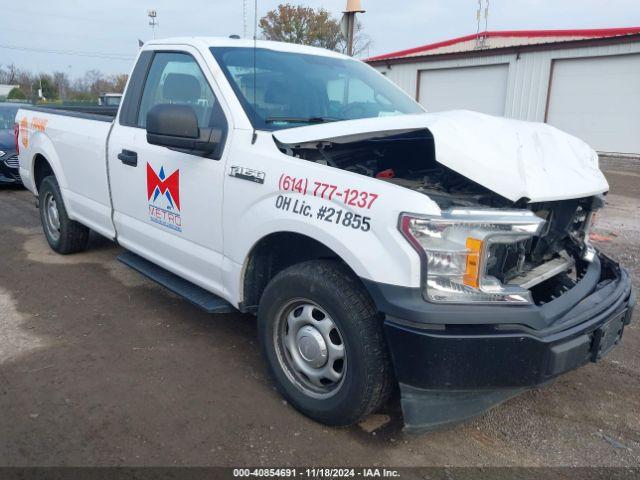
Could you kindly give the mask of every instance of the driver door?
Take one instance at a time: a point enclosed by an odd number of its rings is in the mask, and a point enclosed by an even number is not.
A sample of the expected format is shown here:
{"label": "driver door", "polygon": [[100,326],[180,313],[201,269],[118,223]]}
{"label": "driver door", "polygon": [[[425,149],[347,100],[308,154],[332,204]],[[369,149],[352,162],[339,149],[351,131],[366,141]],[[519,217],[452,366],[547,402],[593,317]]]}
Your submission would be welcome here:
{"label": "driver door", "polygon": [[120,118],[110,137],[108,159],[115,223],[119,243],[126,248],[214,293],[220,294],[224,291],[221,280],[222,250],[222,210],[224,167],[227,149],[223,147],[220,159],[181,152],[148,143],[146,137],[147,112],[154,106],[160,104],[177,104],[189,106],[196,113],[199,128],[215,127],[223,130],[223,143],[229,131],[225,114],[212,87],[213,82],[208,69],[196,51],[190,51],[181,46],[181,51],[154,52],[144,81],[137,112],[132,118]]}

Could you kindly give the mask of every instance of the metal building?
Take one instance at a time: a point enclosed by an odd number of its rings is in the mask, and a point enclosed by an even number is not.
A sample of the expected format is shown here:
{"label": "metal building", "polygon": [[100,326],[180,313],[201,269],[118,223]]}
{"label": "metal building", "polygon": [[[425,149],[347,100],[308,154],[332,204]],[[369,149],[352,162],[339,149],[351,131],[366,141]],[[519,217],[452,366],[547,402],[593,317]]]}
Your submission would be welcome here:
{"label": "metal building", "polygon": [[640,155],[640,27],[611,29],[485,32],[370,58],[366,61],[386,75],[431,111],[462,108],[524,120],[546,122],[583,139],[599,151]]}
{"label": "metal building", "polygon": [[12,85],[0,84],[0,99],[3,99],[7,97],[11,91],[12,89],[20,87],[17,85]]}

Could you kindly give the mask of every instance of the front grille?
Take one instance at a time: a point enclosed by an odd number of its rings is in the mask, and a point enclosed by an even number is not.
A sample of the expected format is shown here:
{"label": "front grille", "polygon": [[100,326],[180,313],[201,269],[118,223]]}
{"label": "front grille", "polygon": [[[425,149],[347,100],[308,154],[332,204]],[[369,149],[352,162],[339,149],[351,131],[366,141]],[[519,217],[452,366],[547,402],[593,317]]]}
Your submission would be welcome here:
{"label": "front grille", "polygon": [[19,162],[17,154],[14,154],[3,160],[5,163],[9,168],[13,168],[18,169],[19,167]]}
{"label": "front grille", "polygon": [[531,288],[531,292],[534,303],[539,307],[554,300],[575,287],[583,278],[586,273],[587,266],[583,263],[579,263],[569,272],[560,274],[549,279]]}

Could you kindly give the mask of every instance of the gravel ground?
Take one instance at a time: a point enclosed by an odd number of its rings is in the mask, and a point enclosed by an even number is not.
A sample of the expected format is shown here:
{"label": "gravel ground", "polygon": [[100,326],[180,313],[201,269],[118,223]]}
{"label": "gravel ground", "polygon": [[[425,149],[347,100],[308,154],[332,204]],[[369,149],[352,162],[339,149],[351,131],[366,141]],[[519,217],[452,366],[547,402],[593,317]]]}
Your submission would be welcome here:
{"label": "gravel ground", "polygon": [[[544,389],[530,391],[465,424],[434,433],[415,436],[403,433],[397,401],[356,427],[340,429],[324,427],[301,416],[281,399],[267,376],[256,341],[255,320],[250,316],[237,314],[209,316],[114,261],[120,249],[96,235],[88,252],[63,258],[52,253],[45,243],[30,193],[18,190],[0,190],[0,237],[3,246],[0,275],[0,466],[178,465],[275,466],[291,465],[496,466],[640,466],[640,337],[637,312],[621,346],[600,363],[571,372]],[[632,172],[609,172],[612,194],[597,224],[598,246],[629,268],[637,289],[640,282],[640,175]]]}

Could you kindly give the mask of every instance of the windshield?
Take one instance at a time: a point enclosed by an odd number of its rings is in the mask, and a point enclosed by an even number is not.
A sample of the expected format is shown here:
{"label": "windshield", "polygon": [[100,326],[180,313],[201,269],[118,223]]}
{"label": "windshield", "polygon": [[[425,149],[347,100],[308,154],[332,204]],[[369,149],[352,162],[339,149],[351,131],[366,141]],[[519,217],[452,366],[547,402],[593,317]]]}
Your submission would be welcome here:
{"label": "windshield", "polygon": [[423,109],[399,89],[391,84],[376,71],[362,62],[340,58],[277,51],[261,48],[255,49],[255,86],[254,81],[254,49],[239,47],[215,47],[210,49],[221,67],[255,128],[266,130],[273,130],[323,122],[415,113],[423,113]]}
{"label": "windshield", "polygon": [[4,130],[9,129],[13,130],[15,121],[15,117],[18,110],[18,106],[0,105],[0,130]]}

